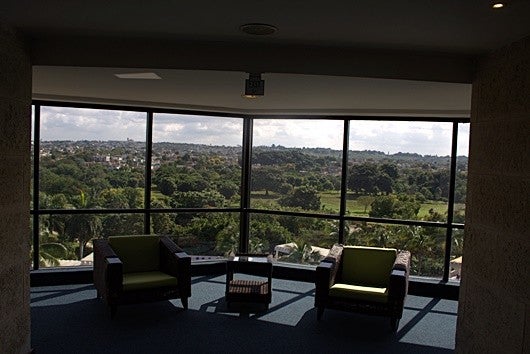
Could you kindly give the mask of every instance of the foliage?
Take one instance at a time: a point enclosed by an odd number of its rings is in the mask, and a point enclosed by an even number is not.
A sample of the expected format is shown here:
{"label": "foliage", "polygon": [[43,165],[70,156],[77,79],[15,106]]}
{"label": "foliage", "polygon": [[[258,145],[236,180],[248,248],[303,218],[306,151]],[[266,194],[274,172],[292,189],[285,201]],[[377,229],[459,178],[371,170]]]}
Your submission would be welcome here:
{"label": "foliage", "polygon": [[320,197],[316,189],[312,187],[308,186],[302,186],[296,188],[290,193],[285,196],[280,198],[278,202],[280,205],[288,207],[299,207],[305,210],[320,210]]}
{"label": "foliage", "polygon": [[[43,153],[40,162],[40,209],[97,209],[101,208],[134,209],[143,207],[144,164],[139,162],[144,157],[145,143],[133,142],[42,142]],[[442,202],[449,197],[449,158],[400,153],[391,155],[375,151],[350,151],[347,180],[349,212],[381,218],[412,219],[447,222],[446,205]],[[337,214],[339,209],[342,164],[341,151],[318,148],[290,148],[273,146],[269,147],[253,147],[251,179],[252,208],[298,211],[314,211]],[[156,209],[173,208],[221,208],[238,204],[241,181],[241,148],[187,144],[155,143],[153,149],[153,167],[151,207]],[[41,239],[41,252],[51,265],[54,259],[64,259],[83,256],[89,240],[95,237],[123,234],[143,233],[143,214],[82,214],[41,216],[40,220],[51,237]],[[151,232],[172,235],[179,244],[192,254],[217,255],[236,251],[239,243],[239,215],[230,213],[163,213],[151,213]],[[338,240],[338,221],[304,217],[251,214],[249,247],[252,251],[273,252],[276,245],[291,242],[298,243],[298,254],[289,255],[291,260],[311,263],[311,246],[329,247]],[[425,275],[440,275],[444,251],[445,229],[360,223],[345,223],[345,241],[357,244],[379,245],[411,250],[413,257],[413,273]],[[467,158],[459,157],[456,172],[455,201],[460,205],[455,210],[454,222],[464,222],[464,209],[460,206],[466,199]],[[463,233],[456,231],[453,240],[453,254],[461,254]],[[78,244],[78,255],[73,255]]]}
{"label": "foliage", "polygon": [[377,196],[371,204],[371,210],[369,213],[370,217],[383,218],[408,219],[415,219],[421,206],[421,204],[412,196],[401,194],[399,195],[393,195]]}

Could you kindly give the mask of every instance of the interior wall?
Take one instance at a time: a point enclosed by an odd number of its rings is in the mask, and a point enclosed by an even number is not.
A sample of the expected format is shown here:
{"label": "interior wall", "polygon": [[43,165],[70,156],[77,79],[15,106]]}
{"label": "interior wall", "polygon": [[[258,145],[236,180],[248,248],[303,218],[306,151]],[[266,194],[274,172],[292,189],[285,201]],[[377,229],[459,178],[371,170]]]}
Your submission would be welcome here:
{"label": "interior wall", "polygon": [[530,353],[530,247],[529,227],[530,179],[530,36],[486,57],[480,61],[473,87],[471,115],[470,155],[467,194],[466,223],[456,342],[456,351],[460,353]]}
{"label": "interior wall", "polygon": [[0,24],[0,196],[0,214],[2,222],[0,229],[0,353],[26,353],[30,351],[30,318],[29,295],[30,243],[29,219],[30,153],[31,89],[31,64],[23,42],[14,32]]}

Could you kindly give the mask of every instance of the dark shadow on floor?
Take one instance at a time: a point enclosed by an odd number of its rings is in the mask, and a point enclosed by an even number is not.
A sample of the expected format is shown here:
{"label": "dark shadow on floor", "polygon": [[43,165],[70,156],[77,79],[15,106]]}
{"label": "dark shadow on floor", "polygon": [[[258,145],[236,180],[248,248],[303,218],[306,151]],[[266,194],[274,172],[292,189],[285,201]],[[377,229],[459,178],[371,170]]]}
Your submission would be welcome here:
{"label": "dark shadow on floor", "polygon": [[[312,307],[313,291],[306,287],[304,291],[281,291],[290,283],[284,282],[276,289],[276,298],[266,312],[228,311],[222,293],[222,285],[216,285],[211,289],[213,300],[203,302],[184,311],[179,300],[146,304],[121,306],[114,320],[110,318],[109,309],[95,295],[93,288],[79,287],[77,299],[74,288],[65,288],[63,292],[55,289],[53,298],[37,298],[32,305],[32,347],[39,353],[173,353],[180,352],[207,353],[332,353],[452,353],[452,349],[423,344],[421,337],[415,338],[410,334],[422,327],[429,318],[429,310],[436,306],[435,300],[430,301],[424,308],[416,311],[408,310],[410,320],[403,324],[396,335],[389,330],[388,319],[327,310],[322,321],[316,321],[316,310]],[[299,320],[292,322],[293,316],[299,316]],[[446,335],[445,331],[440,331],[440,335]],[[31,289],[37,293],[41,289]]]}

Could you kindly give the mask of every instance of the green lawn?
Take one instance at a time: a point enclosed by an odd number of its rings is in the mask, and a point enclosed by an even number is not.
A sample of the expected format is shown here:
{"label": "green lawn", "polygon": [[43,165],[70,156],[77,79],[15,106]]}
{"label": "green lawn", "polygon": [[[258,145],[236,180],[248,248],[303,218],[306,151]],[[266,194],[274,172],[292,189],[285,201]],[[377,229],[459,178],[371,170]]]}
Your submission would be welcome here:
{"label": "green lawn", "polygon": [[[267,196],[265,191],[253,191],[251,194],[251,204],[253,208],[271,209],[276,210],[280,208],[277,202],[281,195],[270,191]],[[320,193],[321,204],[324,212],[338,213],[340,206],[340,191],[326,191]],[[370,206],[367,206],[365,212],[365,206],[359,202],[358,197],[353,195],[349,194],[346,203],[347,209],[349,215],[360,216],[369,216]],[[439,201],[429,201],[422,204],[419,211],[418,216],[420,219],[428,215],[430,209],[434,209],[437,212],[443,214],[447,213],[447,203]],[[152,190],[152,195],[158,197],[163,195],[156,190]],[[455,204],[455,210],[462,209],[464,208],[464,204]],[[235,202],[229,207],[238,207],[239,203]]]}
{"label": "green lawn", "polygon": [[[270,192],[267,197],[263,191],[253,192],[251,198],[253,207],[270,207],[274,209],[278,208],[277,200],[280,195]],[[327,210],[331,210],[338,212],[340,205],[340,191],[326,191],[320,193],[321,203],[322,207]],[[370,206],[367,207],[365,212],[365,206],[359,202],[356,196],[348,195],[346,203],[347,209],[350,215],[361,216],[367,216],[370,210]],[[443,214],[447,212],[447,203],[440,201],[429,201],[422,204],[417,217],[422,218],[428,215],[430,209],[434,209],[437,212]],[[459,207],[456,204],[455,207]]]}

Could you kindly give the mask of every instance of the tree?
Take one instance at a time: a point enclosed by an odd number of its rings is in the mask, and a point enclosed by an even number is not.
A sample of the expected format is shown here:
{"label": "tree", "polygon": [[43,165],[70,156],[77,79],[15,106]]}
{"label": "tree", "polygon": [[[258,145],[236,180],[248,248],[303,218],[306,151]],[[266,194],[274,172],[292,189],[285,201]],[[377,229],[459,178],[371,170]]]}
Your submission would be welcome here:
{"label": "tree", "polygon": [[196,191],[182,192],[178,192],[174,194],[172,200],[176,207],[185,208],[198,208],[219,207],[223,207],[225,203],[225,198],[217,191],[208,190],[201,192]]}
{"label": "tree", "polygon": [[[57,242],[57,234],[46,227],[41,223],[39,226],[39,238],[40,242],[39,249],[39,266],[46,267],[55,267],[60,266],[60,259],[67,259],[69,251],[67,247],[61,243]],[[33,259],[33,247],[32,245],[31,255],[31,259]]]}
{"label": "tree", "polygon": [[395,205],[398,199],[393,195],[388,196],[379,196],[375,198],[371,205],[371,209],[369,213],[369,217],[388,218],[393,218],[395,211]]}
{"label": "tree", "polygon": [[227,199],[229,200],[234,196],[239,193],[239,186],[235,183],[231,181],[220,181],[217,187],[217,191],[221,194]]}
{"label": "tree", "polygon": [[[79,243],[79,259],[84,258],[84,249],[86,245],[91,239],[99,237],[101,234],[102,228],[102,224],[100,216],[93,214],[74,214],[67,219],[65,226],[65,233],[72,239],[77,239]],[[77,209],[85,209],[93,206],[92,201],[85,194],[82,189],[75,201]]]}
{"label": "tree", "polygon": [[385,164],[381,164],[379,168],[380,171],[388,176],[393,180],[394,180],[398,179],[399,175],[398,168],[395,164],[383,163]]}
{"label": "tree", "polygon": [[177,191],[177,185],[174,179],[170,177],[163,177],[157,185],[158,190],[164,195],[169,196],[170,196],[175,192]]}
{"label": "tree", "polygon": [[357,202],[362,206],[364,207],[364,213],[368,212],[367,211],[367,208],[372,204],[375,199],[374,197],[370,196],[361,196],[357,198]]}
{"label": "tree", "polygon": [[116,189],[108,189],[104,191],[100,194],[101,206],[105,208],[118,209],[123,209],[128,208],[128,201],[125,195],[123,194],[121,189]]}
{"label": "tree", "polygon": [[269,191],[276,191],[278,188],[284,181],[279,175],[277,169],[270,167],[262,167],[257,169],[253,169],[252,174],[252,190],[264,190],[266,195],[269,195]]}
{"label": "tree", "polygon": [[258,215],[253,216],[250,222],[250,227],[253,240],[254,239],[259,240],[263,251],[273,252],[276,245],[286,243],[292,236],[291,232],[287,229],[278,221],[278,217],[271,215]]}
{"label": "tree", "polygon": [[100,236],[103,228],[101,220],[98,215],[90,214],[74,214],[68,219],[65,230],[68,235],[73,239],[77,239],[79,243],[79,259],[82,259],[84,256],[84,249],[88,241],[89,241]]}
{"label": "tree", "polygon": [[386,218],[415,219],[422,205],[412,196],[401,194],[397,196],[393,195],[377,196],[371,206],[371,210],[369,213],[370,217]]}
{"label": "tree", "polygon": [[[173,234],[175,230],[175,224],[171,216],[167,213],[151,213],[151,221],[152,229],[155,234]],[[151,202],[151,207],[154,209],[162,209],[170,207],[163,201],[158,199]]]}
{"label": "tree", "polygon": [[278,202],[280,205],[288,207],[299,207],[306,210],[319,210],[321,205],[320,201],[320,197],[316,189],[312,187],[306,186],[294,188],[293,192],[279,199]]}
{"label": "tree", "polygon": [[392,179],[385,173],[384,173],[377,175],[376,182],[376,188],[380,191],[386,193],[387,195],[391,193],[393,191],[392,187],[393,183]]}
{"label": "tree", "polygon": [[376,180],[378,173],[376,165],[371,163],[362,163],[364,164],[355,165],[351,166],[349,171],[348,182],[348,187],[354,192],[358,194],[363,193],[369,194],[373,193],[376,185]]}

